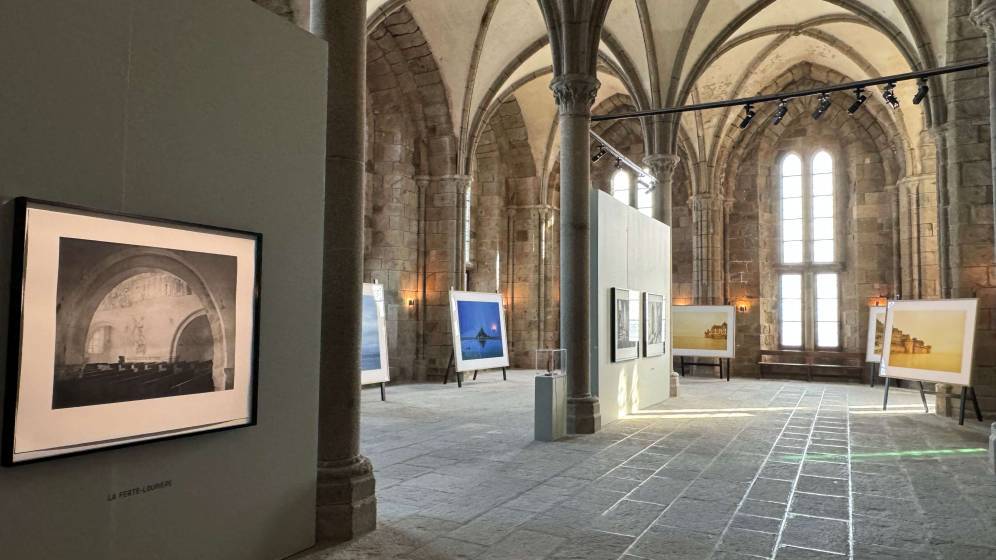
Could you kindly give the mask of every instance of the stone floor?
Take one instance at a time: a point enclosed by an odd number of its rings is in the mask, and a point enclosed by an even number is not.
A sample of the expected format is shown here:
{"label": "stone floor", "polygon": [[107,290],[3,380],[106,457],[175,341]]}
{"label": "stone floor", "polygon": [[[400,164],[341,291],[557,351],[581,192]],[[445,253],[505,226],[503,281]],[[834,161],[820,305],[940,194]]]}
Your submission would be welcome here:
{"label": "stone floor", "polygon": [[703,377],[682,379],[682,396],[605,427],[600,433],[547,444],[532,441],[532,374],[517,371],[506,383],[491,373],[463,386],[424,385],[391,387],[385,404],[374,389],[363,392],[363,449],[377,469],[380,529],[362,538],[329,550],[302,554],[301,559],[632,559],[895,559],[925,558],[996,559],[996,479],[986,468],[987,433],[978,424],[960,429],[954,421],[924,414],[917,393],[893,389],[888,413],[881,412],[882,389],[859,385],[736,379],[729,383]]}

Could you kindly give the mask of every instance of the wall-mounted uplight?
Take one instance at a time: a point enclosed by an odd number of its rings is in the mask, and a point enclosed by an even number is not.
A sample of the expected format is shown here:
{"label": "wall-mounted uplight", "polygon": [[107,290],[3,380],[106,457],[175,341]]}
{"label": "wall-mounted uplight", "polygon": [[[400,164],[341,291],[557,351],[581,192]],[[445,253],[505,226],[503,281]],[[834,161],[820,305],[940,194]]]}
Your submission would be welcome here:
{"label": "wall-mounted uplight", "polygon": [[888,300],[885,296],[873,296],[868,299],[868,303],[869,307],[883,307],[887,306]]}
{"label": "wall-mounted uplight", "polygon": [[749,312],[750,308],[750,301],[746,298],[739,298],[735,304],[736,311],[740,313],[745,313]]}

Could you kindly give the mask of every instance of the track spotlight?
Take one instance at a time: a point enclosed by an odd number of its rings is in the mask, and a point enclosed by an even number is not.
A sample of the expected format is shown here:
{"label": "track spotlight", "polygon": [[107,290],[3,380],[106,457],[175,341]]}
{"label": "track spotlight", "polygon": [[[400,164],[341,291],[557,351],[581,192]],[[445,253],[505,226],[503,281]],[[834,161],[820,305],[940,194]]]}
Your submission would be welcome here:
{"label": "track spotlight", "polygon": [[741,121],[739,125],[739,129],[746,129],[750,124],[756,113],[751,104],[747,104],[745,107],[745,115]]}
{"label": "track spotlight", "polygon": [[895,96],[894,89],[896,85],[894,82],[889,82],[886,86],[883,92],[883,98],[889,106],[896,110],[899,107],[900,103],[897,97]]}
{"label": "track spotlight", "polygon": [[782,99],[779,104],[776,110],[772,119],[772,124],[777,125],[779,124],[788,112],[788,102],[786,99]]}
{"label": "track spotlight", "polygon": [[912,101],[914,105],[919,105],[926,97],[928,93],[929,89],[926,78],[920,78],[918,81],[918,90]]}
{"label": "track spotlight", "polygon": [[820,119],[830,106],[831,102],[828,93],[819,93],[819,100],[817,108],[813,113],[812,116],[814,120]]}
{"label": "track spotlight", "polygon": [[617,157],[615,165],[616,170],[617,169],[621,169],[623,165],[623,163],[622,159]]}
{"label": "track spotlight", "polygon": [[598,161],[606,154],[606,150],[604,146],[599,145],[599,149],[597,153],[591,156],[591,162],[594,163]]}
{"label": "track spotlight", "polygon": [[848,113],[852,115],[858,111],[867,98],[867,96],[864,91],[864,89],[859,87],[860,88],[855,89],[855,100],[853,104],[848,108]]}

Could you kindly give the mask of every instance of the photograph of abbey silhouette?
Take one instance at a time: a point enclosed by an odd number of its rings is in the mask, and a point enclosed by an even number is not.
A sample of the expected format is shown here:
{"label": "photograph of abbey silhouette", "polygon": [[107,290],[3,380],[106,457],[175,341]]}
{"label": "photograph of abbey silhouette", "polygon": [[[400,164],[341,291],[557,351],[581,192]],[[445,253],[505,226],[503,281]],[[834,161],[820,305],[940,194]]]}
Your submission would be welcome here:
{"label": "photograph of abbey silhouette", "polygon": [[672,318],[673,340],[673,345],[677,348],[709,350],[722,350],[727,348],[727,339],[729,327],[727,321],[727,314],[721,311],[711,311],[695,313],[674,313]]}
{"label": "photograph of abbey silhouette", "polygon": [[961,372],[962,356],[965,339],[965,311],[944,311],[894,310],[891,335],[889,340],[890,348],[890,366],[956,373]]}
{"label": "photograph of abbey silhouette", "polygon": [[233,377],[226,342],[234,341],[235,329],[234,296],[236,289],[237,258],[230,256],[60,237],[56,324],[56,347],[52,407],[58,409],[169,397],[233,389]]}

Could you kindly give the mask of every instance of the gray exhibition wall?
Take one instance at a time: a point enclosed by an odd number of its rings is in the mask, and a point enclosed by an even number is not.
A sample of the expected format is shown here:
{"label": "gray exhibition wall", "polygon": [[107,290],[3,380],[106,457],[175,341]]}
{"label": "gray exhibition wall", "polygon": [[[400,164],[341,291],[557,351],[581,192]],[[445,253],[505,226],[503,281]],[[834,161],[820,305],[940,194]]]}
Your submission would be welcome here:
{"label": "gray exhibition wall", "polygon": [[[603,425],[628,414],[633,414],[669,398],[672,364],[670,328],[671,274],[671,232],[670,227],[617,200],[611,195],[599,190],[591,190],[591,215],[594,226],[592,246],[592,341],[592,392],[598,396]],[[664,295],[666,327],[664,355],[644,358],[641,343],[640,358],[613,363],[611,348],[614,334],[611,328],[611,319],[614,312],[611,296],[612,287]]]}
{"label": "gray exhibition wall", "polygon": [[[312,545],[314,535],[325,108],[326,50],[324,43],[246,0],[59,0],[8,0],[0,24],[0,162],[0,197],[23,195],[104,209],[262,232],[264,237],[258,426],[0,469],[0,556],[14,560],[157,559],[274,560]],[[166,482],[161,489],[108,501],[109,495]],[[9,232],[0,231],[0,248],[9,252]],[[0,274],[0,294],[7,294],[8,274]],[[5,320],[0,343],[6,340]]]}

